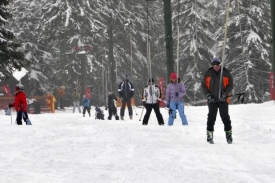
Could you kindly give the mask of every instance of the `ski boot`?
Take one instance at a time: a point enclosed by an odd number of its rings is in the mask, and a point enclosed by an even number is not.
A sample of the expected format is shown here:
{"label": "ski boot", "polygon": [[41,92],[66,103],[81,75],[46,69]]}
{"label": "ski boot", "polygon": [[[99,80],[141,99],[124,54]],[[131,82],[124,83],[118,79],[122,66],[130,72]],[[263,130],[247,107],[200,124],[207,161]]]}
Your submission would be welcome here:
{"label": "ski boot", "polygon": [[214,144],[213,137],[213,131],[207,131],[207,142],[211,144]]}
{"label": "ski boot", "polygon": [[232,130],[228,130],[230,131],[225,131],[227,143],[230,144],[232,144],[233,141],[232,136]]}

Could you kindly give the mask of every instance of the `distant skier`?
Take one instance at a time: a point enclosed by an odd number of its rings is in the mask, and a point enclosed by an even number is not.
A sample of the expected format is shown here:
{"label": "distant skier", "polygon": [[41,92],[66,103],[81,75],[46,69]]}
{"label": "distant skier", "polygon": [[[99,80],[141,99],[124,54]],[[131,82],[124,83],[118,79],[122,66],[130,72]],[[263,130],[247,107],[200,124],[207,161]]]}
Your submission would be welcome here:
{"label": "distant skier", "polygon": [[91,116],[90,111],[90,99],[85,96],[87,95],[83,95],[82,103],[83,109],[83,117],[85,117],[86,109],[89,115],[89,118]]}
{"label": "distant skier", "polygon": [[79,113],[81,113],[80,104],[80,93],[76,90],[78,89],[74,89],[74,91],[72,95],[73,105],[73,114],[75,111],[75,109],[77,106]]}
{"label": "distant skier", "polygon": [[126,105],[126,103],[128,108],[130,119],[134,118],[133,117],[133,112],[131,104],[131,100],[134,94],[134,87],[133,85],[129,80],[127,76],[126,77],[119,85],[118,88],[119,97],[121,98],[122,106],[120,112],[120,116],[121,120],[124,120],[124,114]]}
{"label": "distant skier", "polygon": [[115,104],[115,101],[117,101],[117,98],[113,92],[109,92],[108,95],[108,107],[105,108],[108,109],[109,114],[108,119],[109,120],[111,120],[113,115],[114,115],[116,120],[119,120],[119,116],[117,114],[117,108]]}
{"label": "distant skier", "polygon": [[186,96],[186,90],[184,84],[178,77],[176,73],[171,73],[170,78],[171,81],[168,85],[166,91],[166,104],[168,109],[169,107],[169,116],[168,125],[171,126],[173,125],[174,120],[176,116],[176,110],[178,110],[180,117],[182,121],[182,125],[188,125],[187,121],[186,116],[184,113],[184,105],[183,98],[185,94]]}
{"label": "distant skier", "polygon": [[64,109],[62,110],[66,109],[64,107],[64,98],[66,94],[65,91],[65,86],[63,85],[59,88],[58,93],[59,105],[60,109]]}
{"label": "distant skier", "polygon": [[34,114],[40,114],[41,112],[41,96],[45,95],[44,94],[44,93],[40,85],[39,85],[35,93],[34,92],[34,96],[39,96],[35,98],[37,99],[33,101],[34,110]]}
{"label": "distant skier", "polygon": [[17,112],[17,116],[16,120],[18,125],[22,125],[22,117],[26,124],[27,125],[32,125],[30,120],[29,119],[27,112],[27,104],[26,95],[24,91],[23,92],[24,86],[21,84],[17,84],[15,88],[15,94],[14,103],[10,103],[9,106],[9,108],[14,107]]}
{"label": "distant skier", "polygon": [[212,67],[206,70],[201,84],[203,93],[204,93],[207,100],[209,112],[208,111],[207,126],[207,142],[214,143],[213,138],[214,127],[216,119],[218,108],[222,120],[224,124],[224,129],[226,136],[227,141],[230,145],[233,141],[232,136],[232,129],[230,117],[228,113],[228,104],[230,100],[229,95],[233,88],[233,79],[229,71],[225,68],[223,68],[223,76],[222,74],[223,79],[221,85],[221,93],[219,93],[220,81],[221,69],[220,60],[218,57],[214,57],[211,62]]}

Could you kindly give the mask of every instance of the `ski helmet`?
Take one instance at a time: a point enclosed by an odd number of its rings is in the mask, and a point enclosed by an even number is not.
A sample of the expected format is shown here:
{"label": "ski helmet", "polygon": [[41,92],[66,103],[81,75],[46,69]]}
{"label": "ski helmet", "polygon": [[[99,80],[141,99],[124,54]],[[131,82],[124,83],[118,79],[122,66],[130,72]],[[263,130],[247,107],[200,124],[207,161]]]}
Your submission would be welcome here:
{"label": "ski helmet", "polygon": [[24,88],[24,87],[21,83],[17,83],[19,84],[16,84],[15,90],[17,91],[18,90],[23,90]]}
{"label": "ski helmet", "polygon": [[220,60],[216,55],[211,61],[211,65],[215,65],[220,64]]}

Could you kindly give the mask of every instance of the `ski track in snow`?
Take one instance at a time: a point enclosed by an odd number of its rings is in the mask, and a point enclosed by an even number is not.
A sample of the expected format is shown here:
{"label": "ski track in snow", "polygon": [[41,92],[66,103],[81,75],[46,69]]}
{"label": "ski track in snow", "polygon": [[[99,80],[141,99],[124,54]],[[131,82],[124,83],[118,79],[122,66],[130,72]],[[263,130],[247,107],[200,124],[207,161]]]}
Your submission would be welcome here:
{"label": "ski track in snow", "polygon": [[[94,120],[94,110],[91,111],[92,117],[84,117],[78,113],[73,114],[71,109],[67,108],[66,112],[58,111],[54,114],[28,115],[34,126],[23,126],[11,125],[11,117],[4,115],[4,111],[0,112],[1,125],[0,130],[0,182],[7,183],[47,182],[56,183],[86,183],[90,182],[97,183],[115,182],[120,183],[143,183],[147,182],[162,183],[180,183],[184,182],[193,183],[199,182],[214,183],[230,182],[239,183],[259,183],[275,181],[275,148],[274,144],[275,136],[275,106],[273,102],[269,102],[262,104],[254,104],[232,105],[228,109],[232,121],[233,131],[233,144],[227,145],[223,125],[218,113],[214,135],[215,145],[206,143],[206,121],[208,109],[206,105],[195,107],[185,106],[185,112],[190,126],[182,126],[178,114],[172,127],[167,126],[168,113],[165,109],[161,109],[166,125],[162,127],[158,125],[154,112],[152,111],[148,126],[143,126],[139,120],[142,108],[135,108],[139,115],[135,115],[133,120],[129,120],[127,108],[125,112],[125,121],[107,120]],[[15,113],[13,112],[12,120],[15,121]],[[108,111],[104,111],[106,119]]]}

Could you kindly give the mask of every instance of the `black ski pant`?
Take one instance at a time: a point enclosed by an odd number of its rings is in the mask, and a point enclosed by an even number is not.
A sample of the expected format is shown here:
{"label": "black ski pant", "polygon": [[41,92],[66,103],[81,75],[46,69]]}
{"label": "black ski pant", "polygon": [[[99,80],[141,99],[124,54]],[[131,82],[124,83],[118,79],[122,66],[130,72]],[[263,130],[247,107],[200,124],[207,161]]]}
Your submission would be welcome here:
{"label": "black ski pant", "polygon": [[131,103],[131,98],[127,99],[123,99],[122,102],[122,106],[120,112],[120,116],[123,117],[124,117],[124,113],[126,104],[127,103],[128,110],[129,112],[129,116],[132,116],[133,115]]}
{"label": "black ski pant", "polygon": [[27,112],[22,111],[18,111],[17,114],[17,118],[16,119],[17,125],[22,125],[22,117],[23,119],[27,124],[28,116]]}
{"label": "black ski pant", "polygon": [[163,117],[161,113],[160,112],[160,108],[158,103],[154,104],[145,104],[146,112],[146,113],[143,119],[143,125],[147,125],[148,124],[148,120],[149,120],[152,109],[154,109],[154,111],[156,115],[159,125],[163,125],[164,123]]}
{"label": "black ski pant", "polygon": [[230,117],[228,113],[228,103],[224,102],[212,102],[208,104],[209,111],[208,115],[207,124],[207,131],[214,131],[214,127],[216,119],[218,108],[219,110],[220,116],[223,122],[224,126],[224,131],[228,131],[232,129]]}
{"label": "black ski pant", "polygon": [[117,116],[117,108],[115,106],[111,106],[109,107],[108,108],[108,112],[109,114],[108,119],[111,119],[113,115],[116,116]]}
{"label": "black ski pant", "polygon": [[90,107],[84,106],[83,111],[83,115],[85,115],[86,111],[86,109],[90,117]]}
{"label": "black ski pant", "polygon": [[60,109],[64,109],[64,104],[63,97],[61,97],[59,98],[60,106],[59,104]]}

